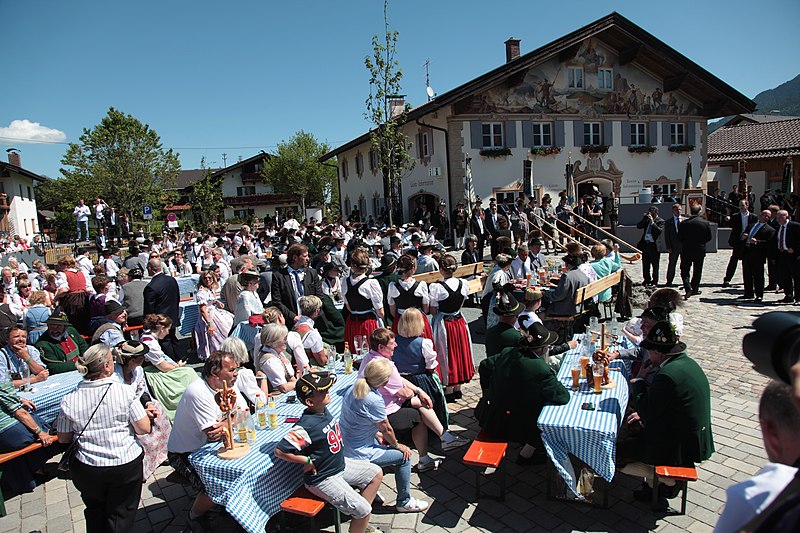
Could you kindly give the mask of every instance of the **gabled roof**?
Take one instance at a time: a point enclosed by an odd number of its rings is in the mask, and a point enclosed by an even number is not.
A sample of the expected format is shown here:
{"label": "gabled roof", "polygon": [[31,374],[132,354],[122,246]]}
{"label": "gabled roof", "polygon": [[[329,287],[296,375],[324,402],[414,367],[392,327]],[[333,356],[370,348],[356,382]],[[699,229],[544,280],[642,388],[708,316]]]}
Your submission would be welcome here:
{"label": "gabled roof", "polygon": [[[618,13],[612,13],[554,41],[504,64],[411,110],[407,120],[411,122],[459,100],[465,96],[479,92],[514,74],[527,70],[532,66],[575,50],[586,39],[596,37],[625,56],[628,62],[646,64],[649,72],[675,86],[672,90],[678,89],[702,102],[701,114],[707,118],[711,118],[752,112],[757,107],[753,101],[640,27]],[[368,132],[322,156],[319,161],[324,161],[367,141],[370,136]]]}
{"label": "gabled roof", "polygon": [[800,155],[800,118],[792,118],[784,120],[771,122],[746,124],[733,127],[720,128],[708,136],[708,154],[710,163],[715,163],[745,159],[783,158],[790,156]]}
{"label": "gabled roof", "polygon": [[[180,190],[191,186],[202,180],[205,174],[206,170],[202,169],[192,169],[188,170],[181,170],[176,180],[174,190]],[[219,169],[209,169],[213,173]]]}
{"label": "gabled roof", "polygon": [[762,123],[782,121],[789,119],[800,118],[800,117],[793,116],[756,114],[742,114],[732,117],[721,126],[724,127],[732,127],[744,124]]}
{"label": "gabled roof", "polygon": [[6,176],[7,172],[14,172],[28,177],[41,182],[46,182],[50,179],[27,170],[21,167],[5,162],[0,161],[0,175]]}
{"label": "gabled roof", "polygon": [[213,178],[219,176],[250,163],[262,160],[268,158],[272,157],[272,155],[262,151],[261,152],[251,157],[238,162],[227,167],[217,170],[212,174]]}

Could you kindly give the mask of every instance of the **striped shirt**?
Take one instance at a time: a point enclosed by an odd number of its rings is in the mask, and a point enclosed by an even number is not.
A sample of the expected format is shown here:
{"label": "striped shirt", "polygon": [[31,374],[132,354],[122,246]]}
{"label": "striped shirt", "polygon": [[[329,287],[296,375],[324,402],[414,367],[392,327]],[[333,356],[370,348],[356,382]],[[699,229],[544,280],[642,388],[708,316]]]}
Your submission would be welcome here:
{"label": "striped shirt", "polygon": [[75,439],[87,422],[109,386],[108,392],[77,443],[76,458],[83,464],[99,467],[117,466],[129,463],[135,459],[142,453],[142,449],[135,437],[131,424],[147,416],[142,404],[136,400],[133,387],[118,382],[116,376],[95,380],[84,380],[78,385],[77,390],[64,397],[61,403],[61,413],[57,421],[57,429],[59,433],[72,433]]}

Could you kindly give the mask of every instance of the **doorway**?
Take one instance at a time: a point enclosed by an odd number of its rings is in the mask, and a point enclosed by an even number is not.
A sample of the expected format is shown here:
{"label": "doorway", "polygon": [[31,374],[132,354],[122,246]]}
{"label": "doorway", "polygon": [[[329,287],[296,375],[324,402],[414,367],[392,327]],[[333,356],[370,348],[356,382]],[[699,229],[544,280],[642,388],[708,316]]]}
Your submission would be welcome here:
{"label": "doorway", "polygon": [[419,220],[419,215],[422,211],[422,205],[426,206],[428,212],[433,213],[435,212],[439,202],[439,197],[440,196],[428,193],[418,193],[408,198],[408,213],[410,214],[412,223],[417,223]]}

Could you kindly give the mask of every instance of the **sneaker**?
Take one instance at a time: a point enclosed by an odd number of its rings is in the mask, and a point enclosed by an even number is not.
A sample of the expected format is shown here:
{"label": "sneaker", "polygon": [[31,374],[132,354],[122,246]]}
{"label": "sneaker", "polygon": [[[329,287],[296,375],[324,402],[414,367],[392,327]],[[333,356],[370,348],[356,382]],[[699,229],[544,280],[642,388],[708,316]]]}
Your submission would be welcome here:
{"label": "sneaker", "polygon": [[431,459],[430,461],[424,462],[419,462],[415,465],[414,469],[418,472],[424,472],[438,469],[442,462],[442,459]]}
{"label": "sneaker", "polygon": [[463,446],[469,443],[470,441],[459,436],[455,436],[455,438],[448,442],[441,442],[441,447],[444,452],[448,452],[449,451]]}
{"label": "sneaker", "polygon": [[428,502],[411,497],[407,503],[403,505],[397,505],[396,509],[398,513],[408,513],[421,512],[425,510],[430,506]]}

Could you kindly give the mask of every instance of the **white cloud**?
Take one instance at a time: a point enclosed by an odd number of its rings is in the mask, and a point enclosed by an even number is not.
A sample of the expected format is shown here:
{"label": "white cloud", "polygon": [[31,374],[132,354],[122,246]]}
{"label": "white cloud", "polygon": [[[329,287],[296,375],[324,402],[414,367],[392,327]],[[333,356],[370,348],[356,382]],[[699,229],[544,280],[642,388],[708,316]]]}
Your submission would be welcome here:
{"label": "white cloud", "polygon": [[66,140],[66,134],[62,131],[44,126],[37,122],[32,122],[26,119],[21,120],[13,120],[8,127],[0,127],[0,140],[7,141],[12,141],[18,143],[33,143],[62,142]]}

